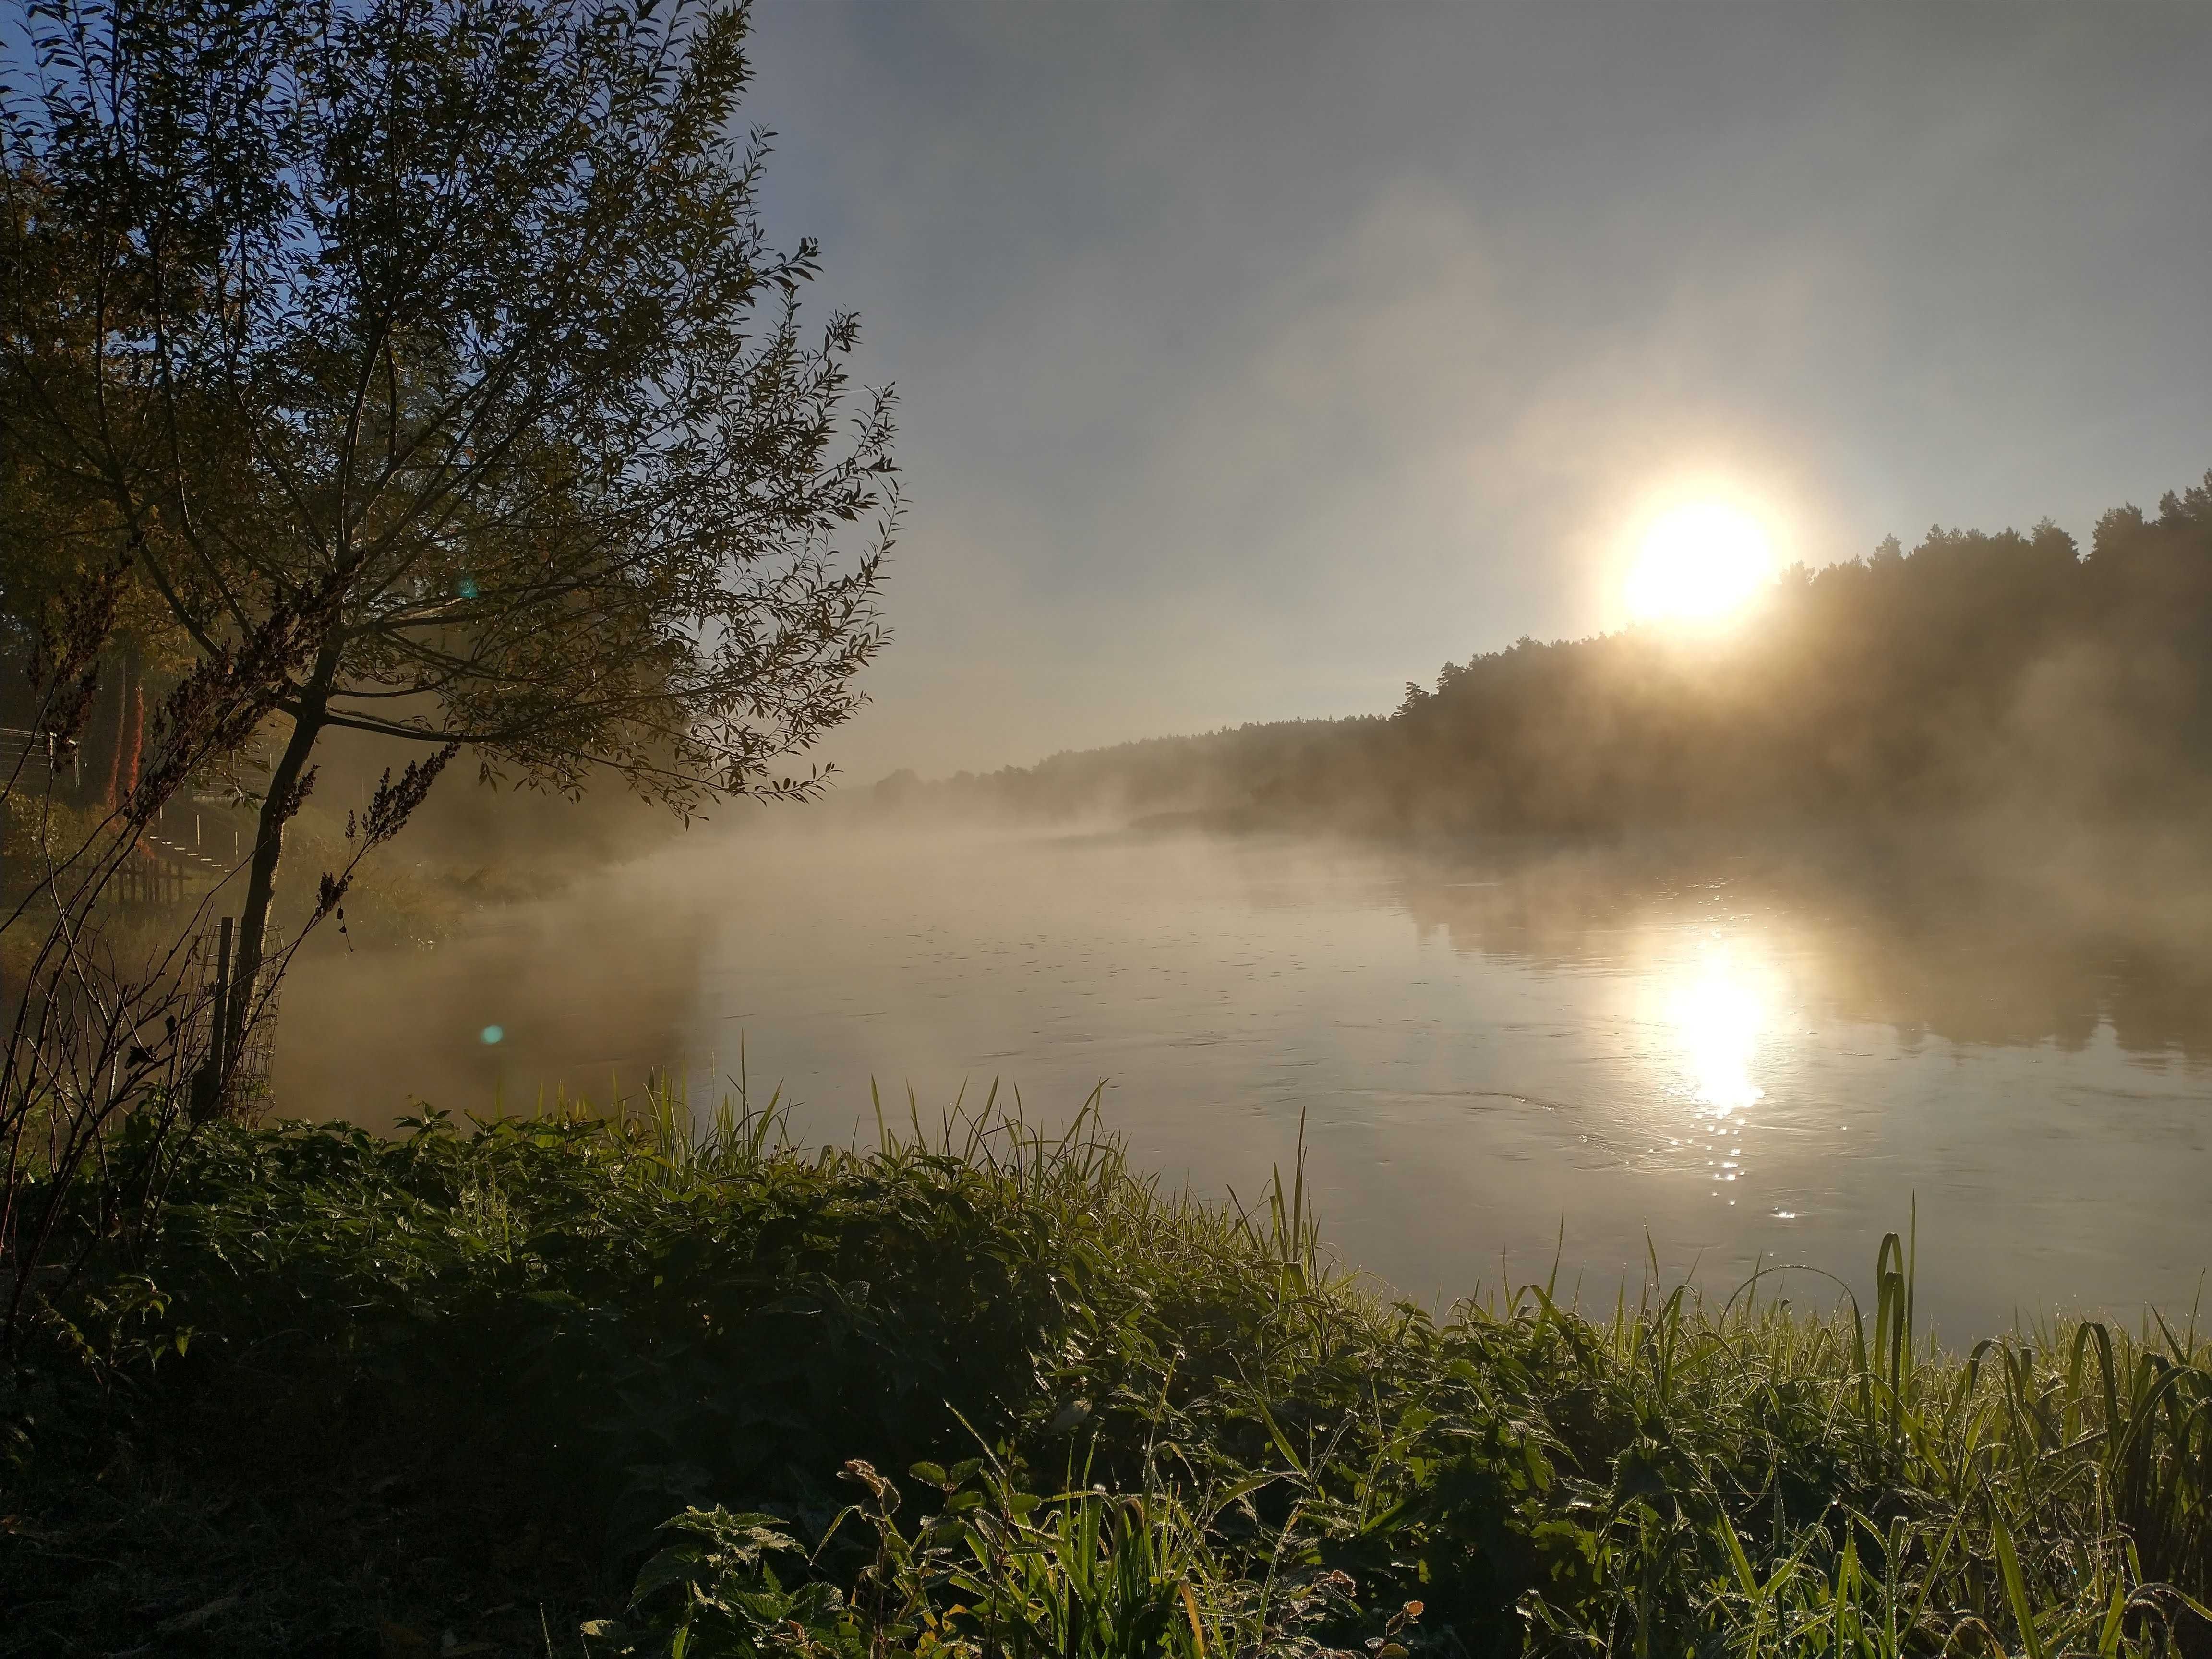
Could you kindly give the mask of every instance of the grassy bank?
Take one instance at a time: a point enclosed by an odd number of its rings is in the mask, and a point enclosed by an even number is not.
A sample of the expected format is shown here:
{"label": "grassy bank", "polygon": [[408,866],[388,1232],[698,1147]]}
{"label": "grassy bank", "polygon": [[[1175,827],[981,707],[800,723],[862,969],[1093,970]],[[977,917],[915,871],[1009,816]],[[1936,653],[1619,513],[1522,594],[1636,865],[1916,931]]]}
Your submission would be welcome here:
{"label": "grassy bank", "polygon": [[1656,1290],[1591,1317],[1530,1291],[1437,1320],[1328,1269],[1293,1184],[1249,1218],[1182,1201],[1141,1179],[1091,1121],[1049,1139],[987,1112],[861,1153],[787,1146],[773,1114],[724,1115],[694,1136],[666,1109],[614,1123],[580,1114],[459,1131],[436,1119],[396,1140],[301,1127],[210,1131],[190,1156],[159,1239],[143,1261],[96,1258],[5,1382],[0,1652],[27,1653],[796,1653],[1226,1654],[2141,1653],[2212,1651],[2197,1604],[2212,1599],[2212,1348],[2190,1331],[2067,1325],[1941,1355],[1912,1340],[1908,1251],[1885,1246],[1877,1305],[1818,1316],[1748,1292],[1723,1309]]}

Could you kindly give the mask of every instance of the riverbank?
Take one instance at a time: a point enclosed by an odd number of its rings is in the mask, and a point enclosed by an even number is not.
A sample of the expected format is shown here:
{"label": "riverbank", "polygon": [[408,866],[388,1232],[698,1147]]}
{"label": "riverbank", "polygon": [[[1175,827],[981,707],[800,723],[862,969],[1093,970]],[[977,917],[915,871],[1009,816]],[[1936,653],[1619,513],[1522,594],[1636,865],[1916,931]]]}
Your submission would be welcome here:
{"label": "riverbank", "polygon": [[872,1153],[792,1146],[775,1113],[728,1110],[696,1136],[668,1101],[615,1122],[580,1112],[466,1127],[434,1117],[393,1139],[297,1127],[211,1131],[185,1159],[160,1236],[143,1261],[94,1258],[5,1385],[0,1653],[647,1653],[750,1652],[1000,1650],[1096,1654],[1633,1652],[2207,1651],[2212,1583],[2212,1346],[2190,1328],[2061,1324],[1944,1354],[1915,1340],[1910,1241],[1884,1245],[1875,1304],[1814,1313],[1751,1285],[1724,1308],[1656,1289],[1597,1311],[1557,1307],[1540,1287],[1437,1320],[1330,1267],[1292,1170],[1247,1215],[1164,1194],[1089,1119],[1053,1138],[999,1115],[898,1126]]}

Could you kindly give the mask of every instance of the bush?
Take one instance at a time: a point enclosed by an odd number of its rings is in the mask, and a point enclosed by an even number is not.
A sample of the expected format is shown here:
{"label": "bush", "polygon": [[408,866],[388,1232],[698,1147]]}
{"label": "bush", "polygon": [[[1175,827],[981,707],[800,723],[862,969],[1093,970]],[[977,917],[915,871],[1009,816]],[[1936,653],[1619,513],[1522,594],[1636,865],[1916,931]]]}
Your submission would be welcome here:
{"label": "bush", "polygon": [[[1877,1307],[1816,1317],[1744,1292],[1718,1310],[1678,1289],[1591,1319],[1536,1289],[1437,1318],[1327,1265],[1296,1179],[1252,1215],[1198,1206],[1137,1176],[1088,1110],[1060,1137],[991,1110],[886,1134],[871,1153],[793,1146],[775,1111],[725,1110],[696,1135],[678,1101],[622,1116],[571,1111],[457,1130],[434,1113],[391,1142],[346,1129],[212,1127],[193,1146],[148,1258],[102,1258],[15,1382],[17,1522],[0,1576],[30,1652],[80,1650],[125,1627],[111,1573],[82,1561],[82,1495],[125,1446],[164,1492],[233,1491],[271,1513],[275,1493],[313,1490],[336,1455],[397,1472],[413,1551],[447,1563],[434,1587],[364,1589],[288,1544],[257,1567],[266,1651],[293,1651],[331,1632],[429,1628],[423,1598],[532,1595],[601,1654],[947,1651],[1066,1655],[1370,1652],[2203,1652],[2212,1566],[2212,1352],[2191,1334],[2066,1324],[1943,1355],[1913,1336],[1908,1248],[1885,1241]],[[571,1540],[520,1575],[482,1540],[520,1526]]]}

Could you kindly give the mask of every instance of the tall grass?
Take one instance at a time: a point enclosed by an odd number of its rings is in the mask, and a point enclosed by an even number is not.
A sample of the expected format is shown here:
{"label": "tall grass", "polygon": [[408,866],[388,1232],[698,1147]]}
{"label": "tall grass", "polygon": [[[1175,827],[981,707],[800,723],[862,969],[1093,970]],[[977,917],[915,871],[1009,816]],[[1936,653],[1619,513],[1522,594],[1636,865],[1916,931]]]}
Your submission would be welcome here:
{"label": "tall grass", "polygon": [[150,1258],[112,1268],[73,1308],[67,1346],[149,1437],[162,1422],[392,1438],[450,1461],[499,1451],[532,1470],[535,1503],[585,1518],[611,1571],[646,1566],[581,1637],[592,1653],[910,1652],[1216,1656],[1328,1651],[1645,1655],[2204,1654],[2212,1625],[2212,1347],[2191,1327],[2057,1320],[1948,1353],[1915,1329],[1912,1231],[1880,1241],[1873,1302],[1808,1312],[1753,1282],[1719,1306],[1656,1281],[1592,1315],[1534,1285],[1432,1316],[1331,1262],[1294,1167],[1255,1207],[1203,1206],[1141,1176],[1089,1106],[1058,1133],[988,1102],[925,1122],[910,1101],[870,1150],[798,1146],[780,1108],[733,1099],[696,1121],[680,1096],[660,1091],[604,1114],[577,1103],[460,1130],[431,1113],[392,1142],[336,1129],[219,1127],[195,1150]]}

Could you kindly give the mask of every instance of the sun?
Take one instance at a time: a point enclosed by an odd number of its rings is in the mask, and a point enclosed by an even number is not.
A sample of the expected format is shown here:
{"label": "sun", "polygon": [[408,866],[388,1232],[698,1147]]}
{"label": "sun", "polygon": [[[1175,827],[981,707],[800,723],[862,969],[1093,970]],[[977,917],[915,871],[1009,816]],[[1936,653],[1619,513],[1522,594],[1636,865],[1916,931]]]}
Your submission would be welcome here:
{"label": "sun", "polygon": [[1777,563],[1769,534],[1759,518],[1742,507],[1721,500],[1689,501],[1662,512],[1647,528],[1627,578],[1626,597],[1631,617],[1638,622],[1717,622],[1735,617],[1774,580]]}

